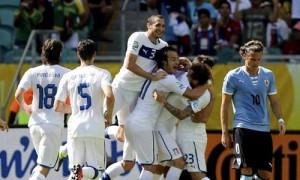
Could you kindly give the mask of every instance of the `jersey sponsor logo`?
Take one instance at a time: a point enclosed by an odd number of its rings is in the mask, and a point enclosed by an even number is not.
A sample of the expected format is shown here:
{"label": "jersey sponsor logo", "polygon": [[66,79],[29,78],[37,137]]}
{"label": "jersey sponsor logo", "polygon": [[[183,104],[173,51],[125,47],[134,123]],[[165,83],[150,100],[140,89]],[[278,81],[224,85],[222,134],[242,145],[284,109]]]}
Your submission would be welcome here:
{"label": "jersey sponsor logo", "polygon": [[147,59],[154,60],[155,55],[157,50],[152,48],[147,47],[143,45],[142,46],[139,51],[138,55]]}
{"label": "jersey sponsor logo", "polygon": [[132,47],[133,50],[137,50],[139,46],[139,42],[138,41],[134,41]]}

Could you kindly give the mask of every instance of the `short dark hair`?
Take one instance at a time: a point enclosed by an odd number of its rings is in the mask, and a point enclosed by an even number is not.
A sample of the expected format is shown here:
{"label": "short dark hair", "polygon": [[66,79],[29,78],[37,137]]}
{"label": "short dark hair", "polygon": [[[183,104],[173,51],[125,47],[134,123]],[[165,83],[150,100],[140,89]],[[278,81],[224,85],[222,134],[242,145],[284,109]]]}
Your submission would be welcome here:
{"label": "short dark hair", "polygon": [[205,55],[199,55],[193,59],[193,62],[196,61],[200,62],[198,63],[203,63],[207,65],[211,68],[215,65],[215,61],[212,57]]}
{"label": "short dark hair", "polygon": [[192,74],[191,72],[191,77],[193,80],[197,80],[198,81],[198,85],[202,85],[206,84],[209,79],[213,79],[212,78],[211,72],[209,68],[206,64],[200,63],[196,63],[198,64],[193,64],[191,68]]}
{"label": "short dark hair", "polygon": [[87,61],[91,60],[93,56],[96,51],[96,45],[94,41],[90,39],[86,39],[81,41],[80,41],[77,48],[77,51],[79,55],[82,60]]}
{"label": "short dark hair", "polygon": [[166,54],[170,51],[178,52],[176,50],[176,49],[170,46],[166,46],[161,49],[156,51],[155,58],[155,62],[156,60],[157,66],[158,68],[162,68],[163,67],[163,63],[164,61],[167,62],[168,60],[168,54]]}
{"label": "short dark hair", "polygon": [[202,9],[197,10],[198,19],[200,19],[201,15],[205,15],[210,18],[210,14],[209,10],[205,9],[202,8]]}
{"label": "short dark hair", "polygon": [[152,24],[155,22],[155,18],[162,19],[163,19],[165,18],[161,15],[150,15],[152,16],[148,17],[147,22],[148,23],[151,25]]}
{"label": "short dark hair", "polygon": [[44,41],[42,48],[42,59],[43,63],[46,62],[50,64],[59,64],[61,52],[63,47],[62,42],[58,40],[52,39],[46,39],[48,40]]}
{"label": "short dark hair", "polygon": [[224,0],[219,3],[219,7],[217,8],[222,8],[220,7],[224,4],[227,4],[229,8],[230,12],[231,10],[231,4],[226,0]]}
{"label": "short dark hair", "polygon": [[264,46],[262,42],[257,40],[251,40],[247,42],[242,46],[241,45],[239,52],[242,57],[244,57],[247,53],[251,51],[252,52],[263,52]]}

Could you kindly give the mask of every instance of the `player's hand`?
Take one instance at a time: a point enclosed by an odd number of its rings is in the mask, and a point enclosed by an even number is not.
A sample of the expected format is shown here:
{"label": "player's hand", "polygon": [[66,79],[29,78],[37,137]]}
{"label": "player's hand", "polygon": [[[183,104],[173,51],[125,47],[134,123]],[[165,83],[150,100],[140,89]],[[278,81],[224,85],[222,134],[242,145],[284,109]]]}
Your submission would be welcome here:
{"label": "player's hand", "polygon": [[8,125],[6,121],[0,119],[0,129],[3,131],[8,131]]}
{"label": "player's hand", "polygon": [[157,91],[155,90],[153,93],[153,98],[158,102],[163,105],[167,102],[166,97],[165,97],[163,92]]}
{"label": "player's hand", "polygon": [[280,119],[278,122],[279,133],[283,135],[283,133],[284,135],[286,131],[285,122],[284,120],[281,121]]}
{"label": "player's hand", "polygon": [[191,68],[192,64],[192,63],[189,59],[185,57],[181,57],[180,59],[179,57],[179,65],[178,70],[185,71],[186,72]]}
{"label": "player's hand", "polygon": [[223,146],[226,148],[231,148],[233,143],[233,142],[232,138],[228,132],[222,132],[222,137],[221,141]]}
{"label": "player's hand", "polygon": [[118,126],[118,127],[116,135],[116,139],[121,142],[124,142],[125,138],[124,133],[124,127],[125,126],[122,125]]}
{"label": "player's hand", "polygon": [[22,107],[24,107],[24,111],[29,115],[33,114],[32,113],[32,108],[31,104],[29,105],[26,104]]}
{"label": "player's hand", "polygon": [[160,71],[158,72],[157,72],[154,74],[153,75],[151,79],[151,80],[156,81],[163,79],[167,76],[167,73],[164,71]]}

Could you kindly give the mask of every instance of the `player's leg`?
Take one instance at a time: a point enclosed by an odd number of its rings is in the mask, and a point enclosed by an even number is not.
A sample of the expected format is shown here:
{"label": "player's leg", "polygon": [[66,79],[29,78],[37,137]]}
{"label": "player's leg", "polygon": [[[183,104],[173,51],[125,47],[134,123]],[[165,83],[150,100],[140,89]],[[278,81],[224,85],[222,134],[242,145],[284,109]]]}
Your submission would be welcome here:
{"label": "player's leg", "polygon": [[40,140],[38,147],[39,151],[38,152],[38,157],[37,162],[38,166],[34,169],[33,173],[30,179],[32,180],[35,179],[42,179],[48,176],[49,170],[55,166],[57,160],[57,156],[61,139],[61,137],[62,129],[54,125],[48,124],[44,124],[39,127],[41,137]]}
{"label": "player's leg", "polygon": [[182,171],[183,170],[185,166],[185,162],[182,155],[181,151],[176,143],[174,138],[172,138],[170,134],[166,132],[162,131],[155,131],[156,138],[158,147],[158,156],[159,162],[162,162],[169,161],[171,166],[167,172],[166,177],[167,180],[172,180],[179,179]]}
{"label": "player's leg", "polygon": [[98,179],[98,177],[101,177],[102,173],[105,168],[105,151],[106,153],[104,143],[105,140],[104,139],[96,138],[86,138],[85,141],[85,150],[86,162],[86,166],[83,166],[82,169],[82,174],[84,178],[89,179]]}
{"label": "player's leg", "polygon": [[133,151],[132,146],[131,148],[128,144],[128,140],[127,142],[126,138],[123,147],[123,160],[112,164],[107,168],[105,170],[102,177],[103,180],[109,180],[114,178],[118,176],[127,171],[131,170],[135,165],[135,154]]}
{"label": "player's leg", "polygon": [[69,180],[74,180],[74,179],[78,180],[82,179],[82,171],[81,167],[85,164],[86,161],[85,156],[85,143],[83,139],[84,138],[68,138],[67,143],[68,154],[69,160],[69,167],[71,171],[69,178]]}

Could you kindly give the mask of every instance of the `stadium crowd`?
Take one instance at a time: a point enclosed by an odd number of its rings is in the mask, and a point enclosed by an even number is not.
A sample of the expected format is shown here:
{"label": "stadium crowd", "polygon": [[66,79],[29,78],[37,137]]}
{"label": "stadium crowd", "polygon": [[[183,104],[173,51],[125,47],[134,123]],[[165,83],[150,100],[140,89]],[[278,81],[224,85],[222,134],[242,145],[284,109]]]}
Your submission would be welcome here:
{"label": "stadium crowd", "polygon": [[[166,29],[165,40],[171,45],[177,48],[180,55],[195,55],[202,54],[215,56],[220,52],[236,52],[239,46],[251,39],[256,39],[262,41],[266,46],[268,54],[300,54],[300,48],[298,45],[300,42],[300,2],[296,0],[215,0],[211,1],[207,0],[140,0],[140,11],[146,11],[147,8],[156,9],[158,13],[163,15],[166,21]],[[52,29],[59,32],[58,38],[63,41],[66,48],[76,49],[76,46],[81,38],[89,38],[97,42],[102,41],[109,42],[113,42],[113,37],[107,37],[103,33],[110,30],[108,26],[113,20],[113,15],[119,12],[115,2],[111,0],[21,0],[18,8],[15,12],[13,27],[15,30],[15,47],[24,47],[32,29]],[[43,41],[41,38],[39,46]]]}

